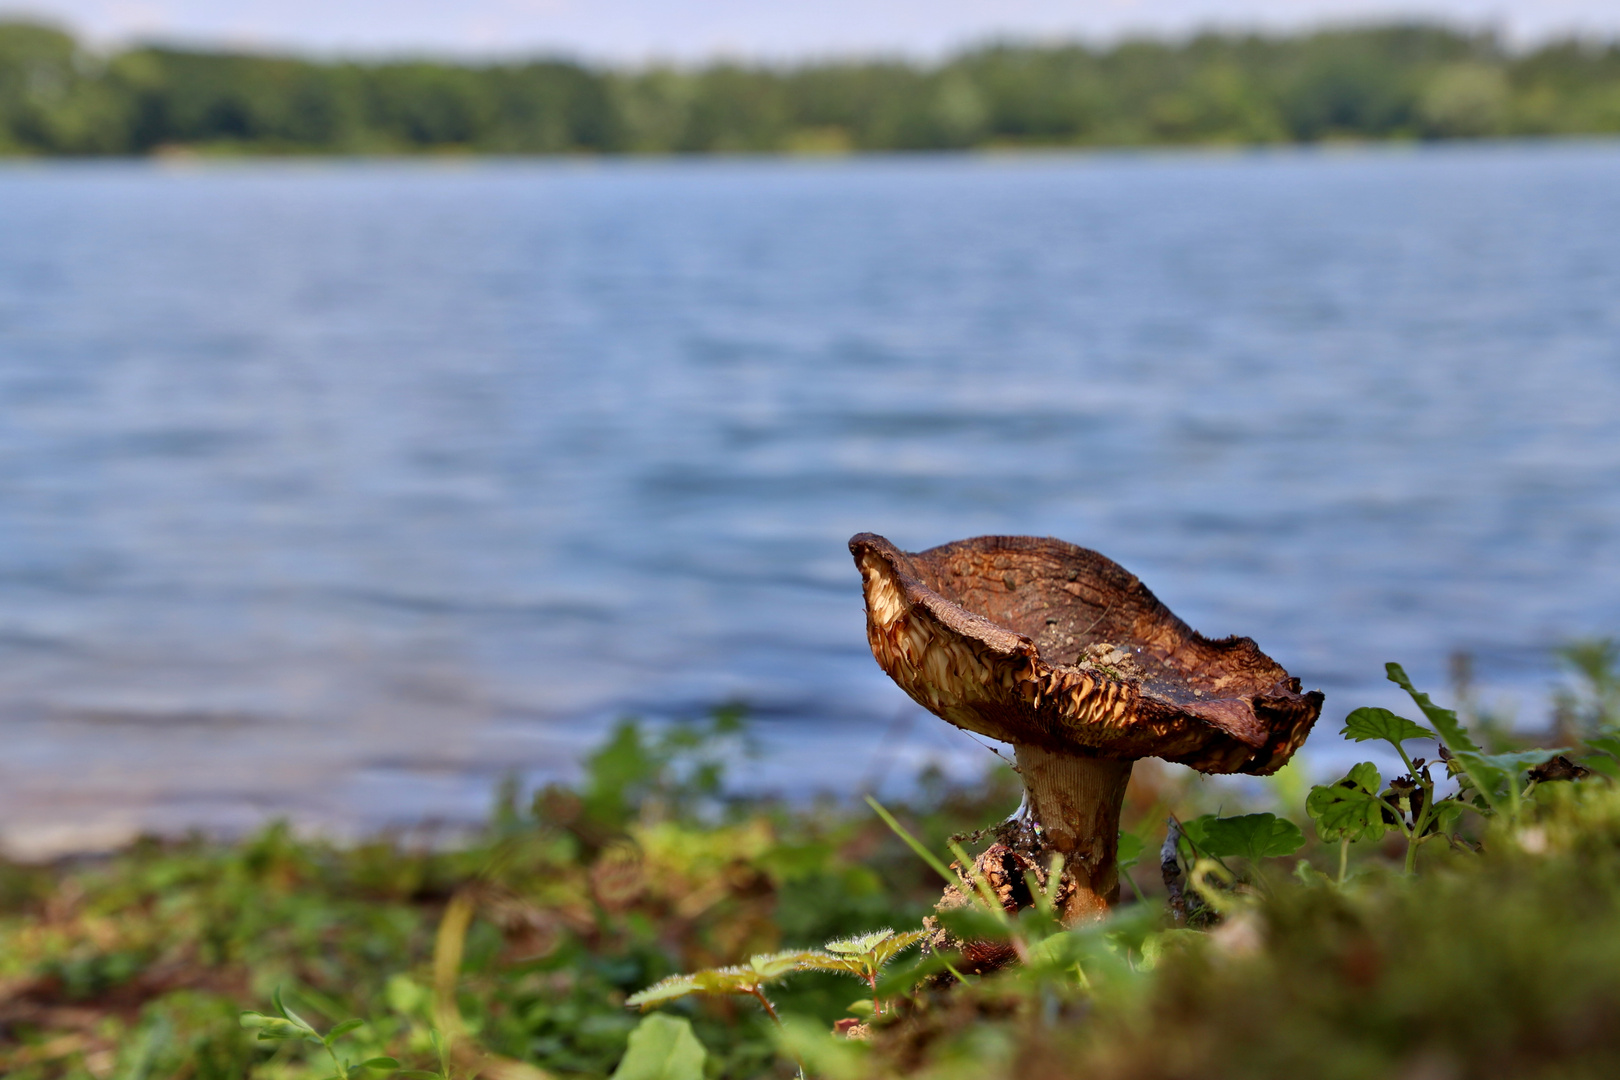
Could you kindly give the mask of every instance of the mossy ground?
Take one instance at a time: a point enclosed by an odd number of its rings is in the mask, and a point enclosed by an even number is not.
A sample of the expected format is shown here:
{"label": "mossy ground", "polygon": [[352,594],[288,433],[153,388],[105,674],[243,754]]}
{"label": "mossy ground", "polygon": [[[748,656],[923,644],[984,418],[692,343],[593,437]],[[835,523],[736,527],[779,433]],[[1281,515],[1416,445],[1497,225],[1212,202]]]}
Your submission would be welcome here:
{"label": "mossy ground", "polygon": [[[656,737],[621,727],[576,788],[549,788],[524,807],[506,792],[484,830],[453,850],[432,850],[397,837],[350,847],[303,839],[278,826],[238,843],[147,840],[113,856],[43,867],[0,867],[0,1073],[12,1078],[318,1078],[332,1070],[317,1046],[255,1040],[238,1013],[267,1007],[275,987],[323,1030],[353,1015],[368,1022],[342,1041],[352,1060],[388,1054],[408,1068],[437,1070],[430,1032],[450,1021],[435,981],[435,942],[452,899],[473,912],[452,993],[463,1032],[450,1072],[511,1077],[520,1062],[557,1077],[611,1074],[637,1021],[623,999],[664,976],[891,925],[914,928],[939,896],[939,879],[865,808],[727,802],[709,746],[736,730],[730,722]],[[1401,876],[1399,846],[1362,845],[1346,886],[1293,872],[1297,859],[1269,860],[1221,927],[1150,959],[1127,942],[1114,960],[1057,983],[1012,974],[909,998],[862,1045],[823,1036],[861,991],[833,975],[798,975],[772,994],[814,1076],[1346,1077],[1603,1076],[1620,1074],[1620,794],[1596,776],[1579,784],[1548,785],[1516,832],[1482,833],[1482,854],[1426,846],[1416,880]],[[716,1077],[793,1076],[794,1066],[758,1006],[741,998],[682,1001]],[[1016,778],[1002,769],[970,791],[927,783],[898,816],[936,851],[948,835],[995,823],[1017,804]],[[1175,771],[1141,768],[1125,819],[1155,849],[1167,811],[1189,816],[1233,797]],[[1166,926],[1156,873],[1136,868],[1145,899],[1121,905],[1121,926]],[[1284,781],[1255,795],[1304,822],[1301,793]],[[1338,851],[1311,846],[1299,855],[1331,875]]]}
{"label": "mossy ground", "polygon": [[1304,881],[1276,866],[1245,907],[1209,934],[1189,935],[1154,967],[1104,966],[1081,992],[1007,979],[924,999],[859,1052],[829,1061],[828,1075],[1031,1078],[1083,1077],[1110,1080],[1281,1078],[1456,1080],[1471,1077],[1609,1077],[1620,1075],[1620,794],[1604,785],[1563,785],[1519,832],[1491,831],[1482,853],[1427,854],[1421,875],[1405,879],[1394,860],[1368,860],[1344,888],[1314,874]]}
{"label": "mossy ground", "polygon": [[[433,1068],[435,938],[448,905],[459,894],[474,904],[456,994],[469,1045],[564,1076],[604,1076],[612,1071],[638,1018],[623,1006],[625,996],[672,972],[729,962],[739,956],[894,925],[916,925],[938,894],[937,881],[872,814],[830,805],[796,810],[769,802],[733,803],[722,797],[716,763],[703,756],[736,725],[726,718],[709,730],[681,729],[657,738],[626,724],[593,760],[584,784],[547,789],[521,808],[506,791],[484,830],[449,851],[387,838],[351,847],[300,838],[281,825],[240,842],[146,840],[116,855],[44,867],[0,865],[0,1074],[9,1077],[319,1077],[332,1071],[318,1048],[258,1041],[237,1022],[242,1009],[268,1009],[271,991],[282,986],[288,1003],[324,1029],[353,1015],[369,1022],[343,1041],[354,1060],[388,1053],[408,1067]],[[717,1001],[694,1015],[717,1075],[770,1074],[776,1053],[756,1007]],[[936,784],[906,814],[930,841],[1005,816],[1019,801],[1013,777],[1004,772],[971,793]],[[832,1023],[857,991],[832,979],[806,980],[779,995],[784,1009]]]}

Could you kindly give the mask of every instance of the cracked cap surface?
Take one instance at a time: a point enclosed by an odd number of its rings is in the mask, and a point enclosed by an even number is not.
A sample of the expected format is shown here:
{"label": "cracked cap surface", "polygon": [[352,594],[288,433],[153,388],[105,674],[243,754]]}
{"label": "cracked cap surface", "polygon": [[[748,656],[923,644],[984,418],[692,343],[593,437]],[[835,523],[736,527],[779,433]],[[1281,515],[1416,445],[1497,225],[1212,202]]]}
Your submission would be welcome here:
{"label": "cracked cap surface", "polygon": [[1054,539],[987,535],[908,554],[877,534],[861,533],[849,545],[863,578],[869,644],[880,666],[919,704],[954,725],[1006,742],[1121,759],[1158,757],[1210,773],[1272,773],[1284,765],[1303,742],[1322,709],[1321,691],[1301,692],[1299,683],[1247,638],[1207,639],[1183,623],[1133,575],[1097,552]]}

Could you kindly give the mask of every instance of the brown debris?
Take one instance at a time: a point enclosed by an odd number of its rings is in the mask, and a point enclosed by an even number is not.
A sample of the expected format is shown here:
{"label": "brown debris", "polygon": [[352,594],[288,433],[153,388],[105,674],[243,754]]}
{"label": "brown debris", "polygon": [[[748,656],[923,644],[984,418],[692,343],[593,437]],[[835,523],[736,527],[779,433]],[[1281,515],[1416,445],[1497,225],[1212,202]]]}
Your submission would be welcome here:
{"label": "brown debris", "polygon": [[1185,881],[1186,875],[1180,864],[1179,842],[1183,834],[1179,822],[1172,816],[1167,823],[1167,834],[1159,852],[1161,877],[1166,889],[1168,909],[1177,925],[1198,928],[1209,926],[1218,920],[1218,916]]}
{"label": "brown debris", "polygon": [[833,1033],[855,1041],[869,1042],[872,1037],[872,1030],[870,1025],[854,1017],[846,1017],[835,1021],[833,1027]]}
{"label": "brown debris", "polygon": [[1120,681],[1139,685],[1146,677],[1146,672],[1132,652],[1110,642],[1093,642],[1082,649],[1079,657],[1073,664],[1059,665],[1058,669],[1067,673],[1082,674],[1092,673]]}
{"label": "brown debris", "polygon": [[1582,779],[1590,775],[1590,770],[1570,760],[1567,756],[1557,755],[1546,762],[1529,770],[1528,777],[1537,782],[1572,781]]}
{"label": "brown debris", "polygon": [[[1046,869],[1030,855],[996,842],[975,858],[971,875],[982,879],[1006,912],[1013,914],[1033,905],[1034,898],[1024,875],[1032,875],[1038,888],[1046,889],[1049,878]],[[934,916],[924,918],[924,926],[929,932],[924,944],[932,952],[960,951],[963,960],[957,967],[966,974],[981,974],[1005,967],[1016,959],[1016,953],[1009,943],[996,941],[961,941],[944,928]],[[967,907],[979,902],[977,891],[970,876],[957,861],[950,868],[958,875],[959,883],[946,887],[935,911]],[[1066,876],[1055,897],[1055,903],[1060,907],[1074,891],[1074,884]]]}
{"label": "brown debris", "polygon": [[639,850],[629,843],[619,843],[604,850],[590,870],[589,877],[592,892],[596,900],[604,909],[614,912],[625,910],[636,902],[648,889],[646,875]]}

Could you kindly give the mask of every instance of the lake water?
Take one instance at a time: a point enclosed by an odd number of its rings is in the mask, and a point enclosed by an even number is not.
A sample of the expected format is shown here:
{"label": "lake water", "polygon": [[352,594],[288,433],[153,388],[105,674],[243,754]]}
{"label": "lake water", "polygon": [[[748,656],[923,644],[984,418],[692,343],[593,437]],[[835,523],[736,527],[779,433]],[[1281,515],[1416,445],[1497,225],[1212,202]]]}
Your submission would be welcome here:
{"label": "lake water", "polygon": [[872,529],[911,549],[985,532],[1057,535],[1113,556],[1206,634],[1245,633],[1328,698],[1319,753],[1351,706],[1394,702],[1380,676],[1391,658],[1438,690],[1452,649],[1473,650],[1486,688],[1539,720],[1557,640],[1620,630],[1620,144],[1593,143],[1341,152],[478,164],[12,165],[0,173],[0,819],[15,851],[110,843],[137,827],[238,830],[275,814],[340,830],[481,814],[500,774],[565,775],[616,715],[686,716],[730,698],[750,703],[769,753],[754,782],[796,790],[854,786],[877,759],[897,778],[929,760],[969,773],[990,756],[938,720],[918,719],[868,656],[848,536]]}

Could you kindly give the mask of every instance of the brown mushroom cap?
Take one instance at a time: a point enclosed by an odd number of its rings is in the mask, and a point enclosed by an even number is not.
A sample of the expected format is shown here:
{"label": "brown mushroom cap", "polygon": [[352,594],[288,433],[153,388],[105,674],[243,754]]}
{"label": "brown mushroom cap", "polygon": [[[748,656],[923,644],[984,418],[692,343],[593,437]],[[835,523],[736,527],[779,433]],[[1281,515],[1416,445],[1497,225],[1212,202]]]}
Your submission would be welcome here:
{"label": "brown mushroom cap", "polygon": [[[1133,575],[1097,552],[1049,538],[989,536],[963,540],[917,553],[902,552],[881,536],[862,532],[849,545],[863,576],[869,643],[881,667],[918,703],[954,725],[1006,742],[1113,759],[1158,757],[1210,773],[1270,774],[1284,765],[1305,739],[1322,708],[1322,692],[1300,693],[1300,683],[1247,638],[1207,639],[1183,623]],[[1101,644],[1115,647],[1112,657],[1096,658]]]}

